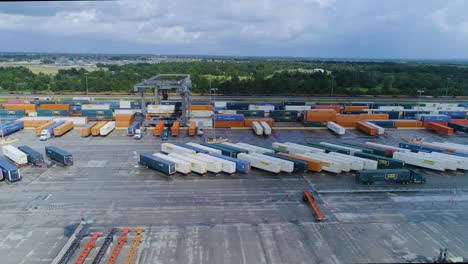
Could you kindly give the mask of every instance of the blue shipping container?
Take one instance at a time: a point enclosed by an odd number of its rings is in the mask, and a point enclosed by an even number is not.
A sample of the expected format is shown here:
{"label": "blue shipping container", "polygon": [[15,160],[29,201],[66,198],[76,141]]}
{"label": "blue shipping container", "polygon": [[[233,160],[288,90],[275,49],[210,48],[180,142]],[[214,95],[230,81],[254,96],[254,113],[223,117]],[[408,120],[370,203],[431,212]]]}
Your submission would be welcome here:
{"label": "blue shipping container", "polygon": [[250,162],[227,156],[213,153],[214,154],[208,154],[214,157],[220,158],[226,160],[233,162],[236,164],[236,171],[239,172],[244,173],[246,174],[250,172],[251,168]]}
{"label": "blue shipping container", "polygon": [[151,154],[140,154],[140,164],[147,167],[166,174],[166,175],[170,175],[175,173],[176,171],[174,162],[165,160],[158,157],[154,156]]}
{"label": "blue shipping container", "polygon": [[404,142],[400,142],[399,145],[400,148],[408,149],[412,151],[413,152],[445,152],[441,149],[428,146],[421,145]]}
{"label": "blue shipping container", "polygon": [[394,128],[395,126],[395,122],[391,120],[371,120],[367,121],[370,122],[378,126],[385,128]]}
{"label": "blue shipping container", "polygon": [[446,115],[452,118],[457,119],[462,119],[466,118],[466,113],[463,111],[439,111],[439,114],[444,115]]}
{"label": "blue shipping container", "polygon": [[5,136],[11,134],[20,130],[24,128],[24,124],[23,121],[17,121],[15,122],[9,122],[4,124],[0,126],[0,132]]}
{"label": "blue shipping container", "polygon": [[37,110],[37,116],[67,116],[69,115],[69,111],[67,110]]}
{"label": "blue shipping container", "polygon": [[427,122],[450,122],[451,120],[451,118],[449,116],[445,115],[420,115],[419,118],[420,121]]}
{"label": "blue shipping container", "polygon": [[6,179],[11,182],[14,182],[22,180],[21,179],[20,171],[18,169],[15,165],[11,163],[4,159],[1,159],[0,157],[0,168],[2,172],[1,175],[2,173],[1,179],[2,181]]}
{"label": "blue shipping container", "polygon": [[45,148],[46,156],[50,159],[60,163],[64,165],[65,166],[69,166],[73,165],[73,155],[68,152],[54,146],[46,146]]}
{"label": "blue shipping container", "polygon": [[271,153],[265,153],[262,155],[264,155],[280,159],[293,162],[294,164],[294,171],[296,172],[300,172],[302,173],[307,171],[308,166],[307,162],[301,160],[283,156]]}
{"label": "blue shipping container", "polygon": [[233,115],[226,115],[222,114],[224,115],[214,115],[214,121],[244,121],[244,116],[239,114]]}
{"label": "blue shipping container", "polygon": [[192,146],[186,144],[178,143],[174,143],[175,145],[188,149],[195,151],[198,153],[208,154],[209,152],[205,150]]}
{"label": "blue shipping container", "polygon": [[127,135],[129,136],[133,136],[135,134],[136,128],[137,130],[140,126],[140,121],[135,121],[128,127],[127,131]]}

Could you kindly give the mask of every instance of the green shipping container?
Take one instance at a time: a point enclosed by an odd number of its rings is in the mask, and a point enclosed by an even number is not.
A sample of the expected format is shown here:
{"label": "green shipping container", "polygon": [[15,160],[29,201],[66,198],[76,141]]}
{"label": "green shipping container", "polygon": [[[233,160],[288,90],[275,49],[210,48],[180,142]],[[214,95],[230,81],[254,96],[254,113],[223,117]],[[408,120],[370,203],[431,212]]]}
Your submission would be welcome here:
{"label": "green shipping container", "polygon": [[378,169],[403,169],[404,167],[404,161],[386,157],[371,154],[365,153],[359,153],[359,152],[354,154],[354,156],[374,160],[376,160],[378,164]]}
{"label": "green shipping container", "polygon": [[365,147],[357,144],[349,143],[339,143],[339,145],[349,146],[350,147],[360,149],[362,150],[362,152],[376,155],[383,156],[387,156],[387,152],[384,150],[379,149],[370,147]]}
{"label": "green shipping container", "polygon": [[25,116],[25,111],[23,110],[12,110],[0,109],[0,116]]}
{"label": "green shipping container", "polygon": [[327,153],[330,152],[335,152],[344,154],[349,155],[350,155],[350,151],[348,150],[337,148],[331,146],[327,146],[314,143],[307,143],[309,146],[325,150]]}
{"label": "green shipping container", "polygon": [[237,114],[243,114],[245,118],[254,117],[265,117],[265,111],[257,110],[236,110]]}

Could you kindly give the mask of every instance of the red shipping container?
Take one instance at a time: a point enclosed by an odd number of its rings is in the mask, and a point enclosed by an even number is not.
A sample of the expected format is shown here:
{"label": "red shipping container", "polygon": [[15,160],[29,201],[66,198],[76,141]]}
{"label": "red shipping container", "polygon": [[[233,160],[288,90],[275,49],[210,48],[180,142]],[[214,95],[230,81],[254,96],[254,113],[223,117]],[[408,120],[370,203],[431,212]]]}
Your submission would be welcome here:
{"label": "red shipping container", "polygon": [[223,128],[240,127],[244,127],[244,121],[214,121],[214,127],[219,128]]}
{"label": "red shipping container", "polygon": [[377,131],[375,127],[370,126],[364,122],[357,122],[356,127],[359,130],[369,135],[373,136],[377,135]]}

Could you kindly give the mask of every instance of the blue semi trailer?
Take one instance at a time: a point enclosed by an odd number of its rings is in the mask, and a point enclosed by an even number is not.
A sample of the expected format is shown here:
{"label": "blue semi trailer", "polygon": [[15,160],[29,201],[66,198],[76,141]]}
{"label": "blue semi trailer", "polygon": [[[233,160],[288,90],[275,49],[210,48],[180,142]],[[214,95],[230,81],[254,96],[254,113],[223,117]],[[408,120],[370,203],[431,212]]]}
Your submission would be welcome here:
{"label": "blue semi trailer", "polygon": [[2,174],[2,181],[6,179],[7,180],[10,182],[16,182],[21,180],[21,177],[19,169],[13,164],[4,159],[1,159],[0,157],[0,167]]}
{"label": "blue semi trailer", "polygon": [[50,159],[57,162],[62,164],[65,166],[69,166],[73,165],[73,155],[68,152],[54,146],[46,146],[45,148],[46,156]]}

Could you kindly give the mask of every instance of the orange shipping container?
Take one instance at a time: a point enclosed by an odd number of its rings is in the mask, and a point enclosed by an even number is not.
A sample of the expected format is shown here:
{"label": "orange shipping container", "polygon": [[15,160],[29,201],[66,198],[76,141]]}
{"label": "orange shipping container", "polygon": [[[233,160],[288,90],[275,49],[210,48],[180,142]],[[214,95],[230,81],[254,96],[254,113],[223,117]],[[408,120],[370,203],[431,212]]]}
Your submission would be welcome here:
{"label": "orange shipping container", "polygon": [[5,104],[4,107],[5,109],[10,110],[24,110],[26,114],[29,114],[31,112],[36,112],[36,105],[32,104]]}
{"label": "orange shipping container", "polygon": [[45,124],[50,121],[44,120],[24,120],[23,123],[24,123],[24,127],[29,127],[27,128],[33,127],[35,128],[41,126]]}
{"label": "orange shipping container", "polygon": [[321,122],[336,121],[336,111],[332,109],[314,109],[312,110],[307,110],[306,113],[306,121],[311,122]]}
{"label": "orange shipping container", "polygon": [[100,134],[100,128],[104,126],[106,123],[107,125],[107,121],[100,121],[100,122],[96,124],[96,125],[92,127],[91,132],[93,136],[99,136]]}
{"label": "orange shipping container", "polygon": [[389,115],[387,114],[361,114],[362,120],[387,120],[389,119]]}
{"label": "orange shipping container", "polygon": [[54,122],[56,121],[48,121],[48,122],[40,126],[36,127],[35,132],[36,136],[39,136],[44,129],[56,123]]}
{"label": "orange shipping container", "polygon": [[122,128],[125,127],[125,128],[129,127],[132,123],[134,121],[116,121],[116,127]]}
{"label": "orange shipping container", "polygon": [[357,122],[356,127],[359,130],[369,135],[373,136],[377,135],[377,131],[376,128],[373,127],[366,124],[366,123],[359,121],[361,122]]}
{"label": "orange shipping container", "polygon": [[428,124],[432,123],[437,124],[444,126],[447,126],[448,124],[448,122],[422,122],[423,126],[423,127],[427,128]]}
{"label": "orange shipping container", "polygon": [[410,128],[423,127],[423,123],[421,121],[411,120],[395,120],[395,127],[398,128]]}
{"label": "orange shipping container", "polygon": [[337,114],[336,117],[337,122],[343,122],[341,121],[348,122],[354,122],[361,121],[363,120],[361,115],[353,114]]}
{"label": "orange shipping container", "polygon": [[165,122],[163,121],[158,121],[154,129],[154,135],[157,136],[161,136],[162,134],[162,132],[165,126]]}
{"label": "orange shipping container", "polygon": [[85,126],[82,128],[80,132],[82,137],[87,137],[91,135],[91,131],[92,127],[93,127],[98,123],[96,122],[92,122],[90,123],[89,123]]}
{"label": "orange shipping container", "polygon": [[193,122],[189,122],[188,131],[188,135],[191,136],[195,136],[196,132],[196,126],[195,122],[191,121]]}
{"label": "orange shipping container", "polygon": [[171,136],[178,136],[179,134],[180,123],[179,121],[175,121],[172,126],[171,129]]}
{"label": "orange shipping container", "polygon": [[306,162],[308,167],[306,168],[311,171],[319,172],[323,169],[322,168],[321,162],[313,159],[295,155],[291,154],[283,153],[278,153],[278,155],[279,155],[296,159],[301,160]]}
{"label": "orange shipping container", "polygon": [[363,110],[368,109],[368,106],[344,106],[344,111],[361,111]]}
{"label": "orange shipping container", "polygon": [[133,119],[133,115],[124,114],[126,115],[118,114],[120,115],[115,115],[115,121],[132,121]]}
{"label": "orange shipping container", "polygon": [[188,108],[188,110],[193,110],[198,111],[196,110],[205,111],[211,111],[213,110],[213,106],[211,105],[190,105]]}
{"label": "orange shipping container", "polygon": [[247,127],[251,127],[253,122],[256,121],[259,123],[263,121],[267,123],[270,127],[273,127],[274,125],[274,120],[271,118],[245,118],[244,121],[244,126]]}
{"label": "orange shipping container", "polygon": [[339,113],[341,109],[340,105],[317,105],[316,104],[315,109],[332,109],[336,111],[338,113]]}
{"label": "orange shipping container", "polygon": [[240,127],[244,127],[244,121],[214,121],[214,127],[219,128],[223,128]]}
{"label": "orange shipping container", "polygon": [[451,122],[454,123],[462,125],[468,125],[468,119],[451,119]]}
{"label": "orange shipping container", "polygon": [[70,105],[68,104],[43,104],[38,107],[42,110],[65,110],[70,111],[71,109]]}
{"label": "orange shipping container", "polygon": [[73,129],[73,122],[65,122],[65,123],[55,128],[54,129],[54,136],[61,136],[69,131]]}
{"label": "orange shipping container", "polygon": [[454,133],[454,129],[441,124],[433,122],[430,122],[426,124],[426,128],[432,130],[439,132],[446,135],[453,135]]}

